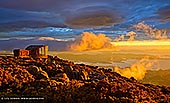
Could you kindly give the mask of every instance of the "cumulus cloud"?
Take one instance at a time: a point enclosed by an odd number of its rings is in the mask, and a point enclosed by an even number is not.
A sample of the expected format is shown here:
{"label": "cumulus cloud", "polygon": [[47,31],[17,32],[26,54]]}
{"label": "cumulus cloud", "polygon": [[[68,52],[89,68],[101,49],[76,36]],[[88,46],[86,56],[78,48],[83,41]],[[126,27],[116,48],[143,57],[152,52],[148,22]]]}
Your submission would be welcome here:
{"label": "cumulus cloud", "polygon": [[107,37],[103,34],[99,34],[97,35],[93,33],[89,32],[84,32],[80,35],[82,36],[77,37],[73,43],[71,43],[70,48],[71,50],[78,51],[82,51],[93,50],[104,49],[109,48],[113,48],[113,45],[111,43],[111,39]]}
{"label": "cumulus cloud", "polygon": [[127,39],[124,38],[128,37],[127,41],[133,41],[135,39],[136,35],[136,33],[132,31],[129,32],[125,35],[121,35],[113,40],[117,42],[119,41],[123,41]]}
{"label": "cumulus cloud", "polygon": [[132,28],[137,29],[135,30],[140,30],[147,34],[153,38],[158,39],[167,39],[167,33],[166,29],[162,29],[160,30],[156,28],[155,28],[152,26],[148,25],[143,22],[141,22],[137,24],[132,26]]}
{"label": "cumulus cloud", "polygon": [[116,72],[122,75],[123,76],[130,78],[130,77],[134,77],[134,78],[139,80],[143,79],[146,73],[147,68],[152,67],[154,63],[155,62],[150,62],[149,59],[149,57],[147,56],[143,58],[139,61],[133,64],[129,67],[123,68],[117,67],[119,66],[114,67],[115,72]]}

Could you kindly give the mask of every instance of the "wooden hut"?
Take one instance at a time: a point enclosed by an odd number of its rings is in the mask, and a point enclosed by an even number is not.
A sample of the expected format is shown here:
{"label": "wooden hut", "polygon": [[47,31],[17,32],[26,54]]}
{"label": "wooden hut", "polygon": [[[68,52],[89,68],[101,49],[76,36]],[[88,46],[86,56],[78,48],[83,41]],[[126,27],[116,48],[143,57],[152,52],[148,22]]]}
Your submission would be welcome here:
{"label": "wooden hut", "polygon": [[46,45],[31,45],[25,48],[27,49],[24,50],[29,50],[29,55],[34,58],[47,58],[48,56],[48,46]]}
{"label": "wooden hut", "polygon": [[16,49],[14,50],[13,50],[15,58],[16,57],[25,58],[29,57],[29,51],[27,50],[20,49]]}
{"label": "wooden hut", "polygon": [[48,46],[46,45],[28,45],[30,46],[26,47],[26,49],[22,50],[24,49],[17,49],[13,50],[15,58],[16,57],[25,58],[29,57],[36,58],[48,58]]}

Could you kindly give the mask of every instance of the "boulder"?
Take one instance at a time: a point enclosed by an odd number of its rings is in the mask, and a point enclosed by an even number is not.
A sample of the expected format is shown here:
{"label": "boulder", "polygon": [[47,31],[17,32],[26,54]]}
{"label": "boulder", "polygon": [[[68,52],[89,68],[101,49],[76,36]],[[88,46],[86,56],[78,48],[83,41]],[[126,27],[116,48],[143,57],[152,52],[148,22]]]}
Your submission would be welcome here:
{"label": "boulder", "polygon": [[81,76],[80,72],[76,71],[73,71],[72,74],[73,75],[73,79],[80,80],[81,80]]}
{"label": "boulder", "polygon": [[29,73],[35,76],[37,75],[37,74],[41,69],[39,67],[32,65],[34,66],[30,66],[27,70]]}
{"label": "boulder", "polygon": [[64,82],[69,82],[70,81],[66,73],[61,73],[57,74],[55,77],[51,78],[57,81]]}
{"label": "boulder", "polygon": [[81,76],[83,80],[88,80],[89,78],[88,72],[84,71],[81,72],[82,75]]}
{"label": "boulder", "polygon": [[37,79],[48,79],[49,78],[47,73],[44,71],[39,71],[36,76]]}
{"label": "boulder", "polygon": [[63,79],[65,82],[69,82],[69,79],[66,73],[63,73]]}
{"label": "boulder", "polygon": [[69,78],[69,79],[73,79],[73,75],[72,70],[73,72],[73,67],[71,65],[67,64],[66,64],[62,67],[64,67],[64,71],[67,75]]}

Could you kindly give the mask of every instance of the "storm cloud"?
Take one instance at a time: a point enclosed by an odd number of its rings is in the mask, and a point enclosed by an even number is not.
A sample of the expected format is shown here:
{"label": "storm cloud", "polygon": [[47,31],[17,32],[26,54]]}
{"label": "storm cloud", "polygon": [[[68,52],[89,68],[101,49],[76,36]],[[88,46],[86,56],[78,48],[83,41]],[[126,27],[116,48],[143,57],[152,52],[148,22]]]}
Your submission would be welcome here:
{"label": "storm cloud", "polygon": [[148,2],[139,0],[92,0],[47,0],[11,0],[1,0],[0,3],[0,11],[3,16],[1,14],[0,19],[0,20],[4,22],[21,21],[42,21],[56,23],[61,22],[73,28],[95,27],[98,26],[108,26],[116,24],[124,24],[136,22],[140,22],[144,20],[155,20],[159,22],[160,21],[170,21],[169,16],[170,9],[168,5],[170,4],[170,0],[163,0],[165,1],[159,0],[149,0]]}

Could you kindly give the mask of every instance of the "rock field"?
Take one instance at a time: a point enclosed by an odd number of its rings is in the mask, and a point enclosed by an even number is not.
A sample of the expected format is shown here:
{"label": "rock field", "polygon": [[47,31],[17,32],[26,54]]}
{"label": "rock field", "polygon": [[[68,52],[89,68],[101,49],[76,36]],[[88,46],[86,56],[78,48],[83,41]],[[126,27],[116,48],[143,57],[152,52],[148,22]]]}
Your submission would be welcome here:
{"label": "rock field", "polygon": [[[45,103],[49,101],[52,103],[111,103],[115,102],[126,103],[152,102],[169,103],[170,101],[170,87],[161,86],[149,84],[144,84],[139,82],[135,79],[133,77],[129,78],[124,77],[110,69],[97,67],[98,66],[93,66],[82,64],[75,64],[69,61],[61,59],[56,56],[55,57],[49,56],[48,59],[42,59],[24,58],[26,59],[9,56],[0,56],[0,96],[1,98],[0,102],[4,102],[3,101],[11,103],[11,101],[15,103],[26,102],[30,102],[30,103],[34,102]],[[41,100],[2,100],[7,97],[9,98],[13,97],[17,98],[28,97],[41,97],[45,99]]]}

